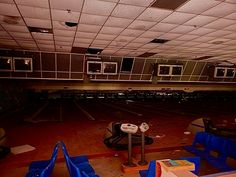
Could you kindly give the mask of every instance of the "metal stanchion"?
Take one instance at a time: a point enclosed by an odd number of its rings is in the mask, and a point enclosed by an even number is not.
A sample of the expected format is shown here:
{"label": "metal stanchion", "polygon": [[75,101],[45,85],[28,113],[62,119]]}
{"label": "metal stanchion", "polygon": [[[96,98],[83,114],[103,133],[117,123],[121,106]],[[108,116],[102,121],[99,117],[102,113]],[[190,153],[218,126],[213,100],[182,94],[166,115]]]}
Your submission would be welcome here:
{"label": "metal stanchion", "polygon": [[138,128],[136,125],[132,124],[122,124],[121,126],[121,130],[126,133],[128,133],[128,162],[125,162],[123,165],[131,167],[135,167],[137,165],[132,162],[132,134],[135,134],[137,132]]}
{"label": "metal stanchion", "polygon": [[139,165],[147,165],[148,163],[145,159],[145,133],[149,128],[148,124],[146,123],[142,123],[139,128],[140,128],[141,133],[142,131],[141,138],[142,138],[141,141],[142,141],[141,148],[141,161],[138,162]]}

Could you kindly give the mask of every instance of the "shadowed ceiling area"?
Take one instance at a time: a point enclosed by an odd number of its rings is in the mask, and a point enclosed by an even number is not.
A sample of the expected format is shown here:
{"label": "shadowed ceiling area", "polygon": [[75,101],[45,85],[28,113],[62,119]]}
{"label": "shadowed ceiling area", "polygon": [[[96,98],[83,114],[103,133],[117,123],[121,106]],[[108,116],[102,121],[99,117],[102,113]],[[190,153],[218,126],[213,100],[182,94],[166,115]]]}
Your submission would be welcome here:
{"label": "shadowed ceiling area", "polygon": [[[0,0],[0,48],[58,52],[84,52],[93,49],[104,55],[127,56],[135,57],[150,54],[150,57],[161,57],[165,59],[183,59],[211,61],[217,62],[226,61],[236,64],[236,0],[180,0],[176,1],[150,0],[33,0]],[[166,41],[155,43],[150,41]]]}

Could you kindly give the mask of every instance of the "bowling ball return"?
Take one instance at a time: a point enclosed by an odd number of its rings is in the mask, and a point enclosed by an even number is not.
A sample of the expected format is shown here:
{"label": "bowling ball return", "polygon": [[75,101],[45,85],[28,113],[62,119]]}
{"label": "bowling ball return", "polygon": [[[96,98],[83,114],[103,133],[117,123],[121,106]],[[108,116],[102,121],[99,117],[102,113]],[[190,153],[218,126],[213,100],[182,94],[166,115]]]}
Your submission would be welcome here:
{"label": "bowling ball return", "polygon": [[[128,134],[123,132],[122,132],[120,128],[122,123],[116,122],[112,122],[110,123],[109,123],[105,133],[103,143],[109,148],[113,148],[117,150],[124,150],[128,148]],[[142,141],[141,134],[133,134],[132,137],[132,146],[141,146],[141,139]],[[145,136],[145,145],[149,145],[153,143],[153,139],[151,137]]]}

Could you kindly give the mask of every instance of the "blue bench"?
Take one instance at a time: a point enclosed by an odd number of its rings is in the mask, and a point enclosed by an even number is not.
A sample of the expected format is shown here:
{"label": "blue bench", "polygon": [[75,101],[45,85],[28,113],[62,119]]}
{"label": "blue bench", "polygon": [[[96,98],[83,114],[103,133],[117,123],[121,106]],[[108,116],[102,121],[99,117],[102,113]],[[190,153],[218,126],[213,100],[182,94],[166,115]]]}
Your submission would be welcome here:
{"label": "blue bench", "polygon": [[140,177],[155,177],[156,175],[156,160],[151,160],[149,164],[149,166],[147,170],[141,170],[139,171]]}
{"label": "blue bench", "polygon": [[[218,169],[222,172],[228,171],[235,170],[236,168],[232,167],[227,164],[227,159],[228,157],[232,158],[236,160],[236,150],[235,152],[236,146],[236,142],[228,138],[223,137],[214,135],[206,132],[198,132],[196,135],[193,143],[192,146],[185,146],[184,149],[206,160],[213,166]],[[199,149],[197,145],[199,144],[202,145],[204,149]],[[217,156],[212,155],[212,151],[213,152],[217,153]]]}
{"label": "blue bench", "polygon": [[57,156],[59,145],[59,143],[57,143],[54,147],[54,149],[50,160],[34,161],[30,164],[28,172],[25,177],[50,177],[53,169],[55,165],[55,163]]}
{"label": "blue bench", "polygon": [[95,172],[91,165],[90,165],[87,157],[86,156],[82,156],[70,157],[66,148],[65,144],[62,142],[61,142],[63,154],[65,158],[67,167],[69,171],[70,175],[70,177],[99,177]]}

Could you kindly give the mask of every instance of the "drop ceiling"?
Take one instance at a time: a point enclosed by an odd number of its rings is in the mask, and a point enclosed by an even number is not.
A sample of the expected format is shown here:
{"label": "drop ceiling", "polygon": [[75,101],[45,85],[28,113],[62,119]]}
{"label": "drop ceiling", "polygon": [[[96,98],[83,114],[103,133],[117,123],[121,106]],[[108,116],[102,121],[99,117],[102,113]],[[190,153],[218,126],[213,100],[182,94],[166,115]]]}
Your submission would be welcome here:
{"label": "drop ceiling", "polygon": [[[160,0],[0,0],[0,48],[29,50],[59,52],[69,52],[80,51],[76,49],[94,48],[102,49],[101,54],[106,55],[125,56],[143,56],[151,53],[150,57],[158,57],[176,59],[183,59],[218,61],[236,63],[236,0],[177,0],[173,5],[171,0],[166,1]],[[49,33],[30,32],[28,27],[47,29],[51,29]],[[149,43],[155,39],[167,40],[167,42],[163,43]],[[64,22],[72,22],[79,25],[68,27]]]}

